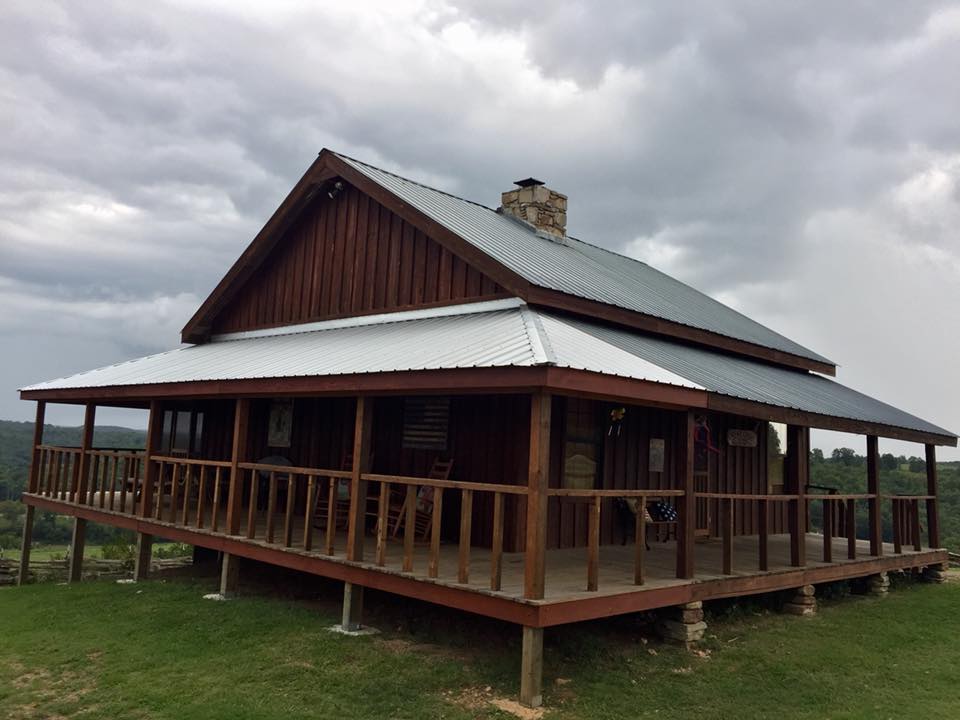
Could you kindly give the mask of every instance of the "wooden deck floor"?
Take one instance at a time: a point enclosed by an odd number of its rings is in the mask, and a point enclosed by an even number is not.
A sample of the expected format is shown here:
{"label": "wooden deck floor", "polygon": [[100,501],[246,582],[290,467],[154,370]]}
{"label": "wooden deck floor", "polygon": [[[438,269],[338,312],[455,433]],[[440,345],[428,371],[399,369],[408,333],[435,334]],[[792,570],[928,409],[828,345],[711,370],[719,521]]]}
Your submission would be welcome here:
{"label": "wooden deck floor", "polygon": [[417,541],[412,572],[402,572],[403,549],[400,540],[389,540],[384,566],[375,564],[375,537],[366,536],[364,562],[346,561],[346,532],[338,531],[332,556],[325,553],[325,530],[316,527],[311,551],[303,549],[303,518],[295,520],[290,548],[283,546],[283,515],[275,515],[275,542],[267,543],[265,513],[258,514],[255,537],[247,538],[245,513],[239,537],[224,535],[225,515],[220,513],[217,533],[212,533],[209,514],[202,529],[187,526],[166,522],[169,512],[163,512],[164,521],[136,518],[125,512],[80,506],[40,496],[24,496],[27,502],[62,513],[129,528],[270,563],[285,566],[517,622],[545,626],[672,605],[692,600],[744,595],[861,576],[896,568],[918,567],[946,561],[946,551],[905,549],[896,555],[891,544],[884,544],[882,557],[870,557],[868,541],[857,541],[857,560],[848,560],[846,538],[833,539],[833,563],[822,563],[823,536],[813,534],[806,535],[806,566],[799,568],[790,566],[789,535],[771,535],[768,546],[769,570],[758,570],[759,549],[756,536],[734,537],[732,575],[722,575],[721,542],[715,539],[696,543],[694,579],[675,578],[676,550],[674,542],[652,543],[645,556],[645,583],[634,585],[634,544],[601,546],[598,591],[587,591],[587,552],[585,548],[555,549],[547,551],[545,599],[534,601],[523,599],[524,553],[503,553],[501,590],[490,591],[490,550],[483,548],[471,548],[469,582],[458,583],[458,548],[456,543],[441,543],[438,577],[428,578],[429,543]]}

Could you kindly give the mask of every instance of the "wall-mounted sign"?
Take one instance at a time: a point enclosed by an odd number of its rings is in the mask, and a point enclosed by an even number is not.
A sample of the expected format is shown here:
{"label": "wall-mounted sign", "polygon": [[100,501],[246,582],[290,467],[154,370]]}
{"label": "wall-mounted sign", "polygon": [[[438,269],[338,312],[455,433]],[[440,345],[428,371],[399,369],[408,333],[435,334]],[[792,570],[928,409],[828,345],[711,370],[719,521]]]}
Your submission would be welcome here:
{"label": "wall-mounted sign", "polygon": [[649,463],[648,468],[650,472],[663,472],[664,468],[665,454],[665,440],[661,438],[650,438],[649,445]]}
{"label": "wall-mounted sign", "polygon": [[293,416],[293,399],[289,400],[275,400],[271,403],[269,419],[268,446],[273,447],[291,447],[292,420]]}
{"label": "wall-mounted sign", "polygon": [[731,429],[727,431],[727,441],[729,446],[738,447],[754,448],[757,447],[757,435],[755,431],[738,429]]}

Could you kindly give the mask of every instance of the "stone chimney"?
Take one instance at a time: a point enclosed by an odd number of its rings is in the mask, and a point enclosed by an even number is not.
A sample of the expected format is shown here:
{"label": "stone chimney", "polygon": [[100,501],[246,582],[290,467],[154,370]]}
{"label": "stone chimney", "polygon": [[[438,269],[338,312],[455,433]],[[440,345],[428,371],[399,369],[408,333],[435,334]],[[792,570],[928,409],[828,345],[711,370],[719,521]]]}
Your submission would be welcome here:
{"label": "stone chimney", "polygon": [[500,211],[515,217],[531,225],[538,230],[561,239],[566,236],[566,222],[567,196],[547,188],[542,182],[533,178],[515,181],[518,188],[503,193]]}

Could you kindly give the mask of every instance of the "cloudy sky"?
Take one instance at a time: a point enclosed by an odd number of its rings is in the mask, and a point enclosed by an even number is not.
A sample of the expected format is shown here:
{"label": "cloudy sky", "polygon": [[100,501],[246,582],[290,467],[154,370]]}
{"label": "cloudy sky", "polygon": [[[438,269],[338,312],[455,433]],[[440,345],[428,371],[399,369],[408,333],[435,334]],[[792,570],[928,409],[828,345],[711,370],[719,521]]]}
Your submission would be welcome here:
{"label": "cloudy sky", "polygon": [[[4,2],[0,57],[0,418],[28,419],[34,408],[17,399],[16,387],[176,346],[180,328],[323,146],[341,151],[492,206],[514,178],[535,175],[570,196],[570,234],[640,258],[719,298],[841,364],[838,379],[956,431],[960,429],[957,312],[960,300],[960,89],[951,73],[960,66],[960,7],[949,3],[857,2],[516,3],[506,2],[263,3],[223,2],[80,3]],[[918,453],[918,446],[881,441],[881,451]],[[863,443],[821,434],[821,445]],[[57,411],[54,421],[79,422],[79,413]]]}

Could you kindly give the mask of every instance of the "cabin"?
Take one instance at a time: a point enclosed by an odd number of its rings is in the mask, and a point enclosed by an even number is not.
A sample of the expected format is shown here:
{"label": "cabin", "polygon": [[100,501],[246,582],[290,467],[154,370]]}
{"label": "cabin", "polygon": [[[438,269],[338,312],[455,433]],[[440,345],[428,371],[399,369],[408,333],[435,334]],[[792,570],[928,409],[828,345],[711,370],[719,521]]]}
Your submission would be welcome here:
{"label": "cabin", "polygon": [[[250,559],[343,581],[343,628],[351,632],[363,624],[363,590],[369,588],[507,621],[522,627],[520,699],[529,706],[541,704],[543,630],[562,624],[664,608],[663,632],[682,642],[697,641],[705,629],[699,603],[712,599],[789,590],[796,613],[813,612],[815,584],[850,578],[883,578],[890,569],[939,569],[948,559],[939,539],[936,446],[956,446],[954,433],[837,383],[835,363],[647,265],[566,235],[567,197],[528,177],[503,194],[495,210],[324,149],[183,329],[180,348],[21,389],[37,410],[21,570],[25,578],[36,509],[75,517],[70,578],[80,580],[86,522],[129,528],[138,535],[135,580],[147,577],[153,538],[171,539],[221,553],[220,593],[236,593],[242,560]],[[862,434],[869,463],[861,493],[809,485],[810,428]],[[925,446],[927,484],[911,495],[885,493],[879,479],[879,438],[905,439]],[[93,446],[96,410],[115,405],[149,412],[145,450]],[[43,421],[48,402],[85,406],[84,432],[78,448],[43,444]],[[881,522],[889,507],[893,526]]]}

